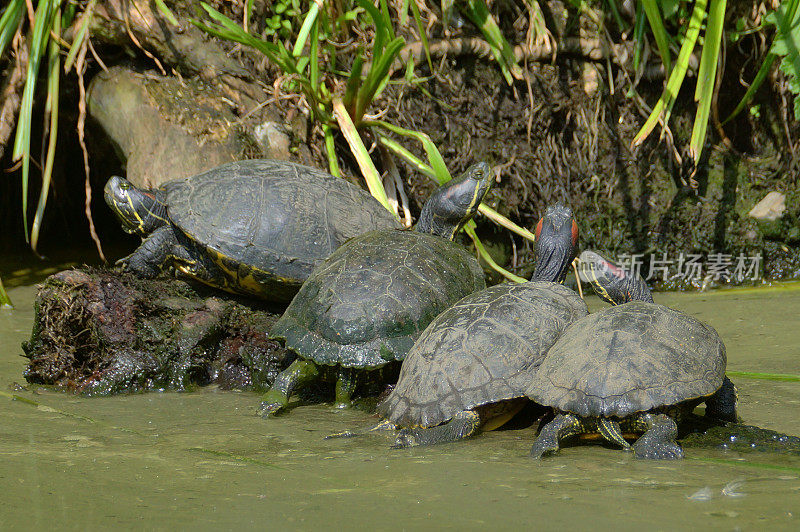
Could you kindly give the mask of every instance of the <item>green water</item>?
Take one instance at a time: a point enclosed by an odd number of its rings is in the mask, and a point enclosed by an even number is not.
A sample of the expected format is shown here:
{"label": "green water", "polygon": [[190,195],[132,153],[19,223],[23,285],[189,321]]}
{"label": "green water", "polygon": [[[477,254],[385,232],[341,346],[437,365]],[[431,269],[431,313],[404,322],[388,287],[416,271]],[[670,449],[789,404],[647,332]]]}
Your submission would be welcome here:
{"label": "green water", "polygon": [[[366,427],[375,421],[359,411],[338,411],[324,405],[297,408],[280,418],[264,420],[255,415],[258,395],[205,389],[191,393],[157,393],[90,400],[50,391],[17,391],[25,363],[18,344],[29,336],[35,288],[19,285],[9,290],[17,310],[0,312],[0,482],[2,486],[0,529],[96,529],[114,526],[173,529],[239,526],[307,530],[345,526],[390,529],[464,528],[471,529],[562,529],[679,530],[700,529],[725,530],[800,529],[800,457],[759,453],[741,453],[686,448],[687,459],[675,462],[641,462],[618,450],[592,444],[569,447],[538,463],[526,457],[534,437],[531,429],[495,431],[464,442],[429,448],[389,450],[390,436],[325,441],[322,436],[344,428]],[[659,302],[695,315],[716,327],[727,344],[730,370],[800,374],[800,290],[796,284],[776,288],[696,294],[656,295]],[[740,412],[746,422],[791,434],[800,434],[800,383],[738,378]],[[38,402],[38,406],[10,398],[13,394]]]}

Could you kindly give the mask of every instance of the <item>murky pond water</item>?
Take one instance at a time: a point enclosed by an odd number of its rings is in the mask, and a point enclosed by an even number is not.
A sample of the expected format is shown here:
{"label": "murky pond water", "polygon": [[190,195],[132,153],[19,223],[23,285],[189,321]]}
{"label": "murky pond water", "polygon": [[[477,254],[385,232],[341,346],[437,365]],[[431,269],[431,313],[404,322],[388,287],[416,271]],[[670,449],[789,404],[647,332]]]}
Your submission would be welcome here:
{"label": "murky pond water", "polygon": [[[3,488],[0,529],[46,528],[89,529],[113,526],[169,528],[254,526],[305,529],[356,525],[380,529],[456,528],[525,529],[587,528],[757,530],[800,529],[800,457],[687,448],[685,460],[674,462],[636,461],[627,453],[598,445],[573,445],[538,463],[526,458],[534,436],[531,429],[495,431],[461,443],[408,450],[389,450],[389,435],[326,441],[322,436],[343,428],[365,427],[375,421],[359,410],[338,411],[324,405],[297,408],[277,419],[263,420],[255,415],[258,395],[205,389],[190,393],[156,393],[109,398],[87,399],[50,391],[15,391],[25,364],[19,344],[29,336],[35,287],[21,286],[9,290],[18,310],[0,313],[0,482]],[[729,370],[800,374],[800,285],[790,284],[773,288],[697,294],[657,294],[657,301],[701,318],[716,327],[728,346]],[[800,434],[800,383],[748,379],[734,378],[739,390],[741,416],[749,423],[791,434]]]}

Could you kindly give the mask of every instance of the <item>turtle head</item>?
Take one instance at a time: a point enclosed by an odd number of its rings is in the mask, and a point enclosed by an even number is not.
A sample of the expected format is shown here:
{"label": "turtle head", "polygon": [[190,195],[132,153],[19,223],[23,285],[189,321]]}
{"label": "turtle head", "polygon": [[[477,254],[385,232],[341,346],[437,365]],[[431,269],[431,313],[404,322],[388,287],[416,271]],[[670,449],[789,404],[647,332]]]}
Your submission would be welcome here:
{"label": "turtle head", "polygon": [[592,251],[583,251],[579,258],[580,263],[579,272],[582,280],[590,283],[599,297],[612,305],[618,305],[632,301],[641,301],[653,303],[653,299],[650,290],[641,275],[635,275]]}
{"label": "turtle head", "polygon": [[535,229],[536,241],[536,265],[532,280],[537,281],[563,282],[570,265],[575,257],[578,235],[578,228],[572,210],[564,205],[557,204],[548,207],[544,215],[537,224]]}
{"label": "turtle head", "polygon": [[485,161],[472,166],[461,176],[443,185],[433,193],[424,206],[415,229],[416,231],[433,234],[452,240],[458,230],[472,218],[479,206],[494,183],[494,176],[489,165]]}
{"label": "turtle head", "polygon": [[145,236],[166,223],[166,208],[162,191],[148,191],[139,189],[122,177],[112,176],[104,187],[104,199],[120,221],[124,230],[129,233]]}

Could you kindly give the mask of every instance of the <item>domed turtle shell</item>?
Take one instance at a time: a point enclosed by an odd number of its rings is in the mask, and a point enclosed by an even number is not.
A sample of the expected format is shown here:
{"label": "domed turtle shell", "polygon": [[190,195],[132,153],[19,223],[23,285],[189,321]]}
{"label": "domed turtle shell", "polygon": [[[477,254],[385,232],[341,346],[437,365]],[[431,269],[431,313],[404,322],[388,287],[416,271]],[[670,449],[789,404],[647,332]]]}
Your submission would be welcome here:
{"label": "domed turtle shell", "polygon": [[438,236],[413,231],[381,230],[363,234],[349,241],[335,252],[313,272],[271,331],[271,337],[285,340],[286,346],[306,358],[320,364],[369,369],[383,366],[389,361],[402,359],[431,320],[459,299],[485,287],[484,274],[476,259],[460,245]]}
{"label": "domed turtle shell", "polygon": [[483,405],[524,396],[524,389],[515,381],[522,371],[535,371],[549,349],[570,323],[587,315],[587,306],[576,293],[560,284],[550,282],[535,281],[519,284],[512,283],[493,286],[464,298],[437,317],[419,338],[403,363],[398,383],[390,395],[378,407],[379,414],[399,426],[435,426],[452,418],[456,413]]}
{"label": "domed turtle shell", "polygon": [[725,373],[726,355],[724,344],[713,328],[686,314],[657,304],[635,301],[598,311],[573,323],[553,346],[535,374],[530,373],[525,393],[536,402],[585,417],[627,417],[631,414],[710,395],[721,387]]}
{"label": "domed turtle shell", "polygon": [[174,181],[164,185],[169,218],[183,232],[216,264],[233,279],[234,288],[256,294],[289,288],[284,298],[289,299],[308,276],[313,268],[348,239],[370,230],[400,227],[399,222],[376,200],[365,191],[346,181],[310,167],[284,161],[255,159],[229,163],[187,179]]}

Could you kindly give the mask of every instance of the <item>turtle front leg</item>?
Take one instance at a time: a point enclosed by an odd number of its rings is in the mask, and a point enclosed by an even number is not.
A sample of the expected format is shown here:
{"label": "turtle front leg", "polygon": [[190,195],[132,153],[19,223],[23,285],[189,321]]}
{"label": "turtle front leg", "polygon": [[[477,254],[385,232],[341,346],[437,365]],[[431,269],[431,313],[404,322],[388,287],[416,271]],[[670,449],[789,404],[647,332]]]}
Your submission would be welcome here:
{"label": "turtle front leg", "polygon": [[530,454],[531,458],[535,459],[539,459],[544,455],[553,453],[559,450],[559,443],[561,439],[585,432],[580,418],[572,414],[559,414],[549,423],[542,428],[532,447]]}
{"label": "turtle front leg", "polygon": [[482,423],[479,414],[473,410],[466,410],[458,413],[448,422],[434,427],[406,429],[401,430],[392,448],[401,448],[457,441],[469,437],[478,431]]}
{"label": "turtle front leg", "polygon": [[738,397],[736,387],[729,378],[725,375],[721,388],[705,401],[706,406],[705,415],[708,418],[719,420],[726,422],[737,422],[738,418],[736,409]]}
{"label": "turtle front leg", "polygon": [[339,369],[338,376],[335,386],[335,399],[334,408],[349,408],[351,405],[351,398],[355,390],[357,383],[357,370],[353,368],[345,368],[343,367]]}
{"label": "turtle front leg", "polygon": [[634,456],[641,459],[676,459],[683,458],[683,451],[676,441],[678,432],[675,420],[664,414],[655,415],[646,413],[640,415],[636,420],[637,424],[644,424],[648,430],[633,444]]}
{"label": "turtle front leg", "polygon": [[259,413],[263,418],[275,414],[286,406],[292,393],[298,386],[303,387],[319,378],[319,370],[315,363],[302,359],[297,359],[285,370],[280,373],[277,377],[271,388],[264,394],[259,409]]}
{"label": "turtle front leg", "polygon": [[178,245],[172,226],[167,225],[159,228],[152,232],[133,253],[119,260],[117,264],[122,266],[123,270],[130,271],[142,278],[155,278],[165,266],[174,247]]}

